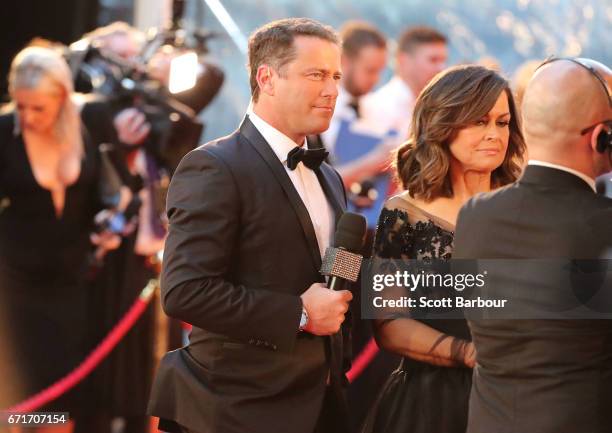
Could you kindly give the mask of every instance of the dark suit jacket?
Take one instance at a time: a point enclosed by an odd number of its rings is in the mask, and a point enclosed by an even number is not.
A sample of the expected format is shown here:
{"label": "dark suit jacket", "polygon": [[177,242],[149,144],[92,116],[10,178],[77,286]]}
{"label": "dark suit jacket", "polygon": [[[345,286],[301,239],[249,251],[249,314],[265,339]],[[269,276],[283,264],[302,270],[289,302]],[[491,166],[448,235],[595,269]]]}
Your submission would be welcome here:
{"label": "dark suit jacket", "polygon": [[[468,433],[595,433],[612,432],[612,320],[468,320],[477,352],[477,365],[474,372],[469,412]],[[555,258],[598,259],[605,257],[612,245],[612,200],[596,195],[582,179],[564,171],[538,166],[528,166],[520,181],[501,190],[472,199],[461,209],[456,230],[454,258],[509,259],[551,259]],[[560,295],[553,281],[535,284],[521,270],[506,278],[511,290],[527,285],[534,299],[549,299],[553,304]],[[494,295],[508,287],[490,286],[490,294]]]}
{"label": "dark suit jacket", "polygon": [[[206,144],[189,153],[181,162],[171,182],[167,206],[171,226],[165,249],[161,287],[164,310],[170,315],[193,325],[189,346],[166,355],[160,364],[148,411],[164,420],[169,420],[201,433],[266,432],[311,433],[321,409],[328,373],[334,395],[343,409],[337,415],[344,420],[346,414],[341,395],[344,382],[342,335],[320,337],[298,331],[301,314],[300,296],[312,283],[325,281],[319,273],[321,259],[314,230],[308,213],[284,168],[270,147],[247,117],[238,131],[227,137]],[[339,175],[326,163],[316,173],[338,220],[345,207],[344,191]]]}

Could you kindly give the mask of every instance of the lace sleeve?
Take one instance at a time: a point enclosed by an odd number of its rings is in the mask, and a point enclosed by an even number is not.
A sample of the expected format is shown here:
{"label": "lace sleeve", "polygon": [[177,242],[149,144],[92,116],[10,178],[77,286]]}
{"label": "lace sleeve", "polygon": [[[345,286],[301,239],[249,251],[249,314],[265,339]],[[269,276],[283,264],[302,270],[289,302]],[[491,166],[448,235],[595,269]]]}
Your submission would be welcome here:
{"label": "lace sleeve", "polygon": [[379,217],[373,247],[373,252],[372,256],[387,259],[394,259],[411,258],[407,253],[412,247],[411,237],[407,236],[406,229],[409,225],[409,218],[407,212],[401,209],[393,209],[383,208]]}
{"label": "lace sleeve", "polygon": [[[402,260],[411,258],[409,252],[412,246],[411,241],[412,237],[406,232],[406,228],[410,225],[408,215],[404,210],[383,208],[380,215],[375,235],[371,260],[370,274],[391,275],[402,268]],[[375,309],[374,314],[382,321],[386,321],[401,317],[410,317],[410,312],[408,308],[387,306],[381,309]],[[409,294],[404,287],[388,286],[382,291],[375,294],[386,301],[403,298]]]}

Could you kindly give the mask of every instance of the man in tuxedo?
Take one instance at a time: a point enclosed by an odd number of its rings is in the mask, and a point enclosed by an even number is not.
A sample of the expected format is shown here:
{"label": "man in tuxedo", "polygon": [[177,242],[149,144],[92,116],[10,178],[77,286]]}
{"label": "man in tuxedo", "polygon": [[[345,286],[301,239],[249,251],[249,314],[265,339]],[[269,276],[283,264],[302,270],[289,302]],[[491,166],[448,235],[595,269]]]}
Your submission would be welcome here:
{"label": "man in tuxedo", "polygon": [[[530,158],[522,178],[515,184],[471,200],[461,209],[456,230],[454,259],[556,259],[577,264],[606,264],[602,259],[609,259],[612,245],[612,200],[595,193],[595,178],[610,170],[612,107],[610,96],[611,71],[605,66],[590,59],[553,59],[543,64],[536,72],[525,91],[523,103],[524,132]],[[499,284],[488,287],[489,297],[494,298],[501,293],[527,293],[525,310],[517,310],[518,315],[539,303],[559,313],[558,320],[541,320],[543,316],[526,317],[522,320],[494,320],[468,319],[477,353],[469,410],[468,433],[597,433],[612,432],[609,410],[612,405],[612,320],[576,320],[560,314],[568,310],[555,309],[570,297],[558,286],[564,282],[555,275],[525,272],[525,268],[531,268],[529,261],[524,261],[521,272],[506,272]],[[588,296],[606,296],[611,287],[600,286]],[[575,288],[574,302],[590,288],[579,284]],[[586,275],[571,275],[580,279]]]}
{"label": "man in tuxedo", "polygon": [[189,153],[181,162],[171,181],[167,203],[170,224],[162,275],[162,301],[166,313],[193,325],[189,346],[167,354],[160,364],[149,407],[151,414],[160,418],[160,428],[170,431],[209,433],[282,433],[347,432],[346,407],[342,389],[346,382],[341,325],[352,297],[349,291],[329,291],[319,273],[321,261],[346,202],[340,177],[324,160],[326,152],[307,149],[306,135],[320,133],[327,129],[334,110],[341,75],[339,39],[331,28],[309,19],[286,19],[270,23],[255,31],[249,41],[249,62],[252,105],[237,132],[206,144]]}

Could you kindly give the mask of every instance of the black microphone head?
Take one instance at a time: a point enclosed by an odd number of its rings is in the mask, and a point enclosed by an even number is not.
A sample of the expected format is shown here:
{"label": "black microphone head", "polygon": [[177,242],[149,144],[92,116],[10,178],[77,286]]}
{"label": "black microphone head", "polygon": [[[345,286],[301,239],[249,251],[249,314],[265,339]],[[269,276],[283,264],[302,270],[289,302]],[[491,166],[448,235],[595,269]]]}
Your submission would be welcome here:
{"label": "black microphone head", "polygon": [[367,225],[365,217],[359,214],[349,212],[345,212],[341,217],[338,223],[335,234],[334,245],[337,248],[341,248],[354,253],[361,253],[367,228]]}

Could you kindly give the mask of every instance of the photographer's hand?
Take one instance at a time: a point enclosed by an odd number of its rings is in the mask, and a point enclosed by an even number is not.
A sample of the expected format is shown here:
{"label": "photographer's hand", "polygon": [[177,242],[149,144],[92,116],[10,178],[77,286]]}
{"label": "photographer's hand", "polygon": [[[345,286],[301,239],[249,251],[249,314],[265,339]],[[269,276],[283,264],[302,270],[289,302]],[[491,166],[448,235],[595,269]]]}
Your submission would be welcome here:
{"label": "photographer's hand", "polygon": [[97,246],[95,253],[95,257],[98,261],[102,260],[108,251],[115,250],[120,246],[121,242],[121,237],[118,235],[107,230],[100,233],[94,233],[90,234],[90,240],[93,244]]}
{"label": "photographer's hand", "polygon": [[116,130],[120,141],[129,145],[137,145],[143,142],[147,137],[150,131],[151,127],[144,114],[135,108],[127,108],[118,113],[115,117],[113,121]]}

